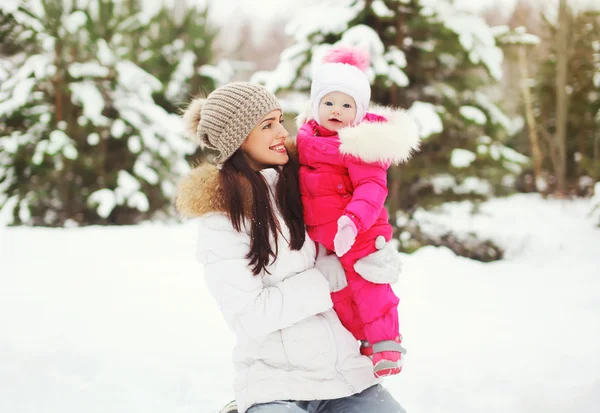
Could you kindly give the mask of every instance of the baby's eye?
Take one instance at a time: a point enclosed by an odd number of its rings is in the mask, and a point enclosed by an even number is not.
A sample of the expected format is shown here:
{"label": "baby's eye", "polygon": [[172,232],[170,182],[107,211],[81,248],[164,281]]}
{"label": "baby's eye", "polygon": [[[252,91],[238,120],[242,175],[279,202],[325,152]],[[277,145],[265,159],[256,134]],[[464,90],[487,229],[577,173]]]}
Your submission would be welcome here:
{"label": "baby's eye", "polygon": [[333,103],[329,101],[328,101],[324,103],[326,106],[333,106]]}
{"label": "baby's eye", "polygon": [[271,126],[270,122],[269,124],[267,124],[263,127],[263,131],[265,129],[269,129]]}
{"label": "baby's eye", "polygon": [[342,106],[345,108],[351,108],[351,105],[347,103]]}
{"label": "baby's eye", "polygon": [[285,121],[282,117],[279,121],[280,124],[283,124]]}

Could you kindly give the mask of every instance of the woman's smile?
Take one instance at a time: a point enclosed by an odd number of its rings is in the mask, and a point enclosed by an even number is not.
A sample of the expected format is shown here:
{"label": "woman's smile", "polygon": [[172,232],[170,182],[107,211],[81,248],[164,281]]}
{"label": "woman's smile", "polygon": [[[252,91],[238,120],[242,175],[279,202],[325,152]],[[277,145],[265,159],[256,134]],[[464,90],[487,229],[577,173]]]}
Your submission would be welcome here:
{"label": "woman's smile", "polygon": [[272,146],[268,149],[275,151],[275,152],[284,153],[286,152],[286,150],[283,142],[280,143]]}

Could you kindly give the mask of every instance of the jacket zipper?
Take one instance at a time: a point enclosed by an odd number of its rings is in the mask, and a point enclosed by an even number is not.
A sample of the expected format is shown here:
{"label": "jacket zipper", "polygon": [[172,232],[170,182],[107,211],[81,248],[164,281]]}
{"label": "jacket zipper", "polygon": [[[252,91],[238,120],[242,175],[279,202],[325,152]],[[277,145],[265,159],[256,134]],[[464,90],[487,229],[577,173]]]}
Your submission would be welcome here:
{"label": "jacket zipper", "polygon": [[346,379],[344,375],[339,371],[338,366],[338,351],[335,339],[335,336],[328,321],[326,319],[321,313],[316,315],[321,318],[326,326],[327,329],[330,335],[330,338],[334,346],[335,356],[335,361],[334,365],[338,377],[342,379],[354,394],[356,391],[350,383]]}

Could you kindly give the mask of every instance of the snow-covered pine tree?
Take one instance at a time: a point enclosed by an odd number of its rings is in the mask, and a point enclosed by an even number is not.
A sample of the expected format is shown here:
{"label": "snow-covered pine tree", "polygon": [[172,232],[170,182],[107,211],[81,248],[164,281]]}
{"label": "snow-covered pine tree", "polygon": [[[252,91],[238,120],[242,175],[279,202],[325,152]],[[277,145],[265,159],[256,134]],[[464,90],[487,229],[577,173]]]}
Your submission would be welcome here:
{"label": "snow-covered pine tree", "polygon": [[[568,112],[566,119],[566,177],[570,192],[581,195],[589,195],[595,182],[600,181],[600,11],[576,11],[571,10],[568,14],[569,21],[567,74]],[[557,24],[554,17],[544,13],[544,38],[550,46],[549,55],[540,63],[533,91],[539,128],[546,150],[546,161],[544,165],[548,170],[556,170],[558,151],[557,145],[554,141],[557,119],[557,88],[556,84],[557,70],[557,51],[556,38]]]}
{"label": "snow-covered pine tree", "polygon": [[[170,112],[156,102],[153,96],[160,96],[167,88],[159,79],[141,68],[138,59],[140,53],[160,55],[164,50],[141,49],[139,42],[151,28],[152,14],[148,14],[136,1],[99,0],[50,2],[31,0],[12,9],[2,10],[16,21],[22,34],[18,39],[24,52],[10,60],[1,60],[7,75],[0,88],[0,216],[7,223],[58,226],[73,224],[123,224],[134,223],[169,209],[177,178],[189,168],[184,156],[194,153],[194,145],[185,139],[178,115]],[[165,35],[165,43],[175,42]]]}
{"label": "snow-covered pine tree", "polygon": [[7,12],[4,12],[2,8],[0,8],[0,56],[5,58],[13,55],[18,52],[18,44],[15,42],[19,35],[18,30],[19,27],[16,22],[13,16]]}
{"label": "snow-covered pine tree", "polygon": [[397,221],[393,218],[398,210],[413,211],[418,207],[431,207],[450,200],[481,199],[504,191],[528,159],[502,143],[504,139],[515,132],[515,123],[505,115],[486,93],[485,87],[502,77],[502,52],[496,45],[493,34],[482,18],[454,8],[448,0],[345,0],[307,10],[297,16],[285,29],[294,39],[294,44],[282,52],[279,66],[272,72],[259,72],[253,78],[275,91],[309,91],[312,69],[331,45],[339,43],[365,47],[372,57],[370,72],[373,102],[407,108],[421,126],[422,150],[407,165],[392,169],[390,173],[388,205],[393,221],[402,228],[406,222],[400,214]]}
{"label": "snow-covered pine tree", "polygon": [[140,35],[137,40],[136,61],[143,69],[155,75],[165,86],[164,91],[160,97],[156,97],[167,110],[174,111],[184,102],[189,102],[190,95],[201,93],[207,94],[217,86],[228,81],[229,75],[210,65],[213,59],[213,52],[212,47],[217,31],[208,24],[208,9],[197,6],[192,6],[184,10],[165,6],[159,10],[149,23],[149,29]]}
{"label": "snow-covered pine tree", "polygon": [[[153,93],[154,101],[170,113],[178,113],[190,100],[191,96],[207,95],[217,87],[230,82],[237,72],[236,66],[226,59],[220,59],[216,65],[210,64],[213,60],[213,43],[218,31],[208,23],[208,8],[179,1],[159,9],[149,21],[147,30],[133,36],[132,54],[131,58],[143,69],[157,77],[163,85],[162,89]],[[215,155],[209,150],[203,150],[197,147],[195,152],[187,157],[188,161],[194,163],[203,158]]]}

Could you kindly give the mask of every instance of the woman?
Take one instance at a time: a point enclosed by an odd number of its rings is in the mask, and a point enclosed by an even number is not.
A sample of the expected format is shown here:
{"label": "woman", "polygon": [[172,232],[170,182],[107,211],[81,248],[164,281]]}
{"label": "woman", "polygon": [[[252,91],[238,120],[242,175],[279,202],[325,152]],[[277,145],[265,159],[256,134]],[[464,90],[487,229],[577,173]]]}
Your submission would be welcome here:
{"label": "woman", "polygon": [[[332,308],[330,293],[345,288],[344,273],[335,255],[327,256],[306,236],[298,187],[296,163],[288,157],[284,144],[288,134],[282,124],[282,110],[276,97],[259,85],[238,82],[221,87],[204,99],[194,100],[183,116],[189,134],[199,139],[201,145],[218,151],[217,166],[203,165],[195,169],[180,184],[176,206],[184,215],[199,217],[199,238],[196,257],[205,267],[206,281],[237,341],[233,357],[236,371],[235,394],[239,413],[311,411],[317,413],[330,411],[388,413],[405,412],[388,392],[376,383],[369,358],[359,354],[357,341],[344,329]],[[375,254],[368,257],[377,269],[379,262]]]}

